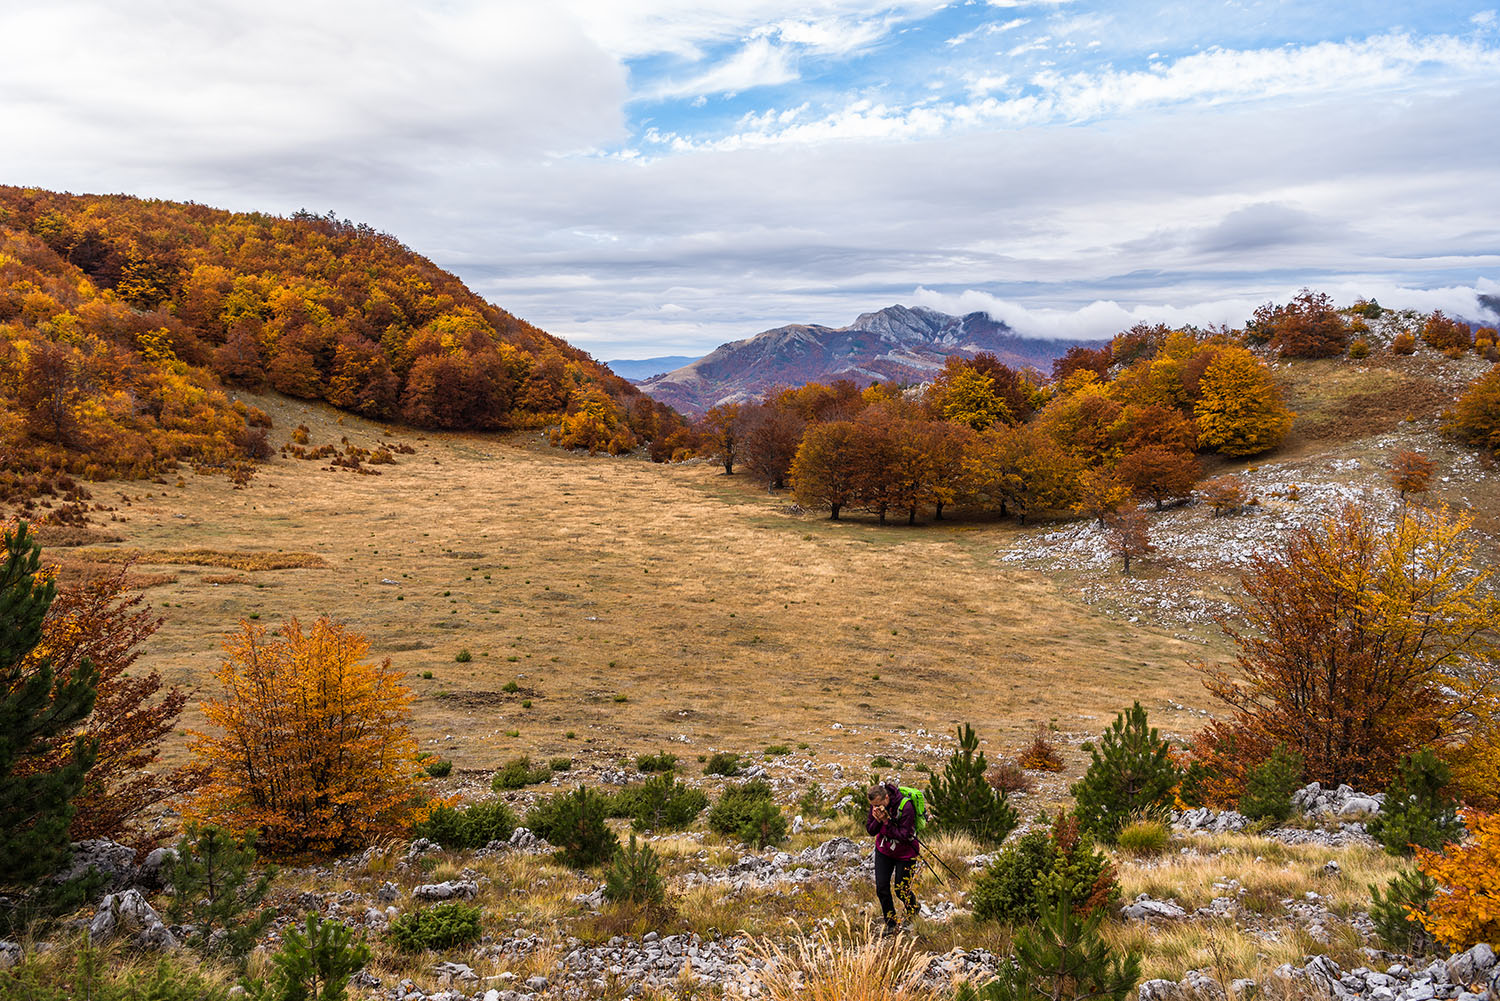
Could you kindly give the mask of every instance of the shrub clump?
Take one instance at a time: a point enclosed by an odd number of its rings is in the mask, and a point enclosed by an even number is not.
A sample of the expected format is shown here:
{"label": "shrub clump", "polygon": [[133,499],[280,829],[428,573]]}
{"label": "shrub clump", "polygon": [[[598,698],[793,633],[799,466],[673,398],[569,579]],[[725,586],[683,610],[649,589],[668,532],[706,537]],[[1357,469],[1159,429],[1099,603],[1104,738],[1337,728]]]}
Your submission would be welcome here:
{"label": "shrub clump", "polygon": [[1048,829],[1032,830],[1004,849],[977,879],[970,898],[976,919],[1011,923],[1036,919],[1045,905],[1055,904],[1066,896],[1077,909],[1087,912],[1111,904],[1118,894],[1114,869],[1103,854],[1095,850],[1092,839],[1081,833],[1075,818],[1059,813]]}
{"label": "shrub clump", "polygon": [[1278,744],[1269,757],[1248,773],[1244,790],[1238,804],[1239,812],[1252,819],[1283,821],[1291,816],[1293,808],[1291,800],[1292,793],[1298,788],[1302,776],[1303,764],[1301,756],[1288,750],[1284,744]]}
{"label": "shrub clump", "polygon": [[1035,788],[1035,781],[1017,764],[1010,762],[1002,762],[990,768],[986,774],[986,780],[995,790],[1003,795],[1032,792]]}
{"label": "shrub clump", "polygon": [[480,907],[456,901],[450,901],[400,915],[391,924],[386,934],[386,939],[399,949],[409,952],[445,949],[477,942],[481,938]]}
{"label": "shrub clump", "polygon": [[710,812],[708,818],[708,825],[713,831],[761,848],[784,841],[786,830],[785,817],[775,803],[770,786],[761,779],[727,786]]}
{"label": "shrub clump", "polygon": [[715,774],[730,777],[738,775],[742,769],[738,753],[716,752],[708,760],[704,767],[704,774]]}
{"label": "shrub clump", "polygon": [[619,847],[618,839],[606,822],[611,809],[609,798],[580,784],[573,792],[551,796],[537,803],[526,815],[526,827],[558,847],[560,858],[571,866],[582,868],[608,861]]}
{"label": "shrub clump", "polygon": [[1393,855],[1411,856],[1415,847],[1436,850],[1461,838],[1464,828],[1457,812],[1457,803],[1448,791],[1451,772],[1430,748],[1423,748],[1399,760],[1397,774],[1387,789],[1383,810],[1367,826],[1368,831]]}
{"label": "shrub clump", "polygon": [[629,817],[635,830],[669,831],[686,829],[709,804],[705,793],[679,782],[670,772],[652,777],[642,784],[622,790],[612,797],[611,812],[612,816]]}
{"label": "shrub clump", "polygon": [[1085,745],[1091,755],[1091,764],[1083,778],[1072,786],[1079,823],[1084,831],[1106,842],[1112,842],[1120,829],[1135,816],[1152,817],[1168,812],[1173,802],[1173,792],[1181,777],[1180,770],[1172,759],[1170,747],[1154,727],[1148,727],[1145,709],[1137,701],[1131,709],[1118,715],[1097,746]]}
{"label": "shrub clump", "polygon": [[1436,939],[1426,929],[1417,915],[1428,907],[1437,889],[1437,883],[1420,870],[1402,870],[1394,876],[1383,893],[1377,886],[1370,885],[1372,901],[1368,912],[1378,936],[1391,949],[1413,956],[1425,955],[1436,949]]}
{"label": "shrub clump", "polygon": [[516,790],[529,785],[542,783],[551,780],[554,769],[549,765],[532,766],[529,757],[524,756],[509,761],[494,774],[491,785],[494,791]]}
{"label": "shrub clump", "polygon": [[1023,769],[1056,772],[1063,771],[1064,765],[1056,747],[1048,737],[1045,728],[1038,726],[1031,741],[1021,752],[1018,757],[1018,763]]}
{"label": "shrub clump", "polygon": [[371,950],[362,938],[356,939],[351,929],[338,920],[325,920],[309,912],[303,928],[291,927],[283,932],[282,946],[272,958],[274,971],[268,982],[250,982],[245,996],[252,1001],[344,1001],[349,978],[369,961]]}
{"label": "shrub clump", "polygon": [[498,800],[491,800],[459,808],[444,804],[434,807],[425,820],[414,828],[413,835],[434,841],[450,851],[485,847],[493,841],[503,841],[509,838],[517,825],[517,818],[507,804]]}
{"label": "shrub clump", "polygon": [[424,762],[424,769],[429,776],[435,778],[443,778],[451,774],[452,768],[452,761],[448,759],[434,759]]}
{"label": "shrub clump", "polygon": [[637,770],[645,773],[666,772],[675,771],[678,761],[677,755],[664,751],[654,754],[643,754],[636,757],[635,762]]}

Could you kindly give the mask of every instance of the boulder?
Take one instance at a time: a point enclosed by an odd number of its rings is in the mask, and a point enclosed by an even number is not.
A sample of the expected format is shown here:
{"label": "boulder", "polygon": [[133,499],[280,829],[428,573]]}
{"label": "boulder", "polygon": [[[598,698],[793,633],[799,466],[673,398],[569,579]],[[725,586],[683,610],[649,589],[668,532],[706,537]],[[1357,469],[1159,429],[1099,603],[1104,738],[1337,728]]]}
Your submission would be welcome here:
{"label": "boulder", "polygon": [[1175,981],[1163,979],[1154,979],[1142,982],[1138,989],[1138,1001],[1180,1001],[1183,997],[1183,992],[1179,984]]}
{"label": "boulder", "polygon": [[1497,964],[1497,957],[1489,945],[1481,943],[1462,953],[1452,956],[1446,964],[1448,975],[1452,983],[1463,985],[1483,984]]}
{"label": "boulder", "polygon": [[1160,919],[1158,920],[1182,920],[1188,917],[1188,912],[1174,901],[1158,901],[1142,893],[1132,903],[1124,905],[1121,909],[1122,918],[1136,920]]}
{"label": "boulder", "polygon": [[158,847],[147,854],[140,866],[136,884],[152,891],[163,889],[166,884],[167,874],[170,867],[176,864],[178,856],[174,849],[163,847]]}
{"label": "boulder", "polygon": [[96,839],[73,843],[70,862],[67,868],[59,872],[53,877],[55,882],[64,883],[84,875],[92,868],[106,878],[105,891],[111,893],[123,890],[135,884],[139,875],[139,870],[135,863],[135,851],[129,847],[105,840]]}
{"label": "boulder", "polygon": [[417,885],[412,891],[412,896],[416,899],[422,900],[443,901],[453,899],[471,899],[477,895],[479,889],[476,882],[461,880],[450,880],[441,883]]}
{"label": "boulder", "polygon": [[176,948],[179,943],[156,912],[138,890],[131,889],[107,895],[89,925],[89,932],[94,941],[103,942],[120,935],[131,935],[133,943],[141,947]]}

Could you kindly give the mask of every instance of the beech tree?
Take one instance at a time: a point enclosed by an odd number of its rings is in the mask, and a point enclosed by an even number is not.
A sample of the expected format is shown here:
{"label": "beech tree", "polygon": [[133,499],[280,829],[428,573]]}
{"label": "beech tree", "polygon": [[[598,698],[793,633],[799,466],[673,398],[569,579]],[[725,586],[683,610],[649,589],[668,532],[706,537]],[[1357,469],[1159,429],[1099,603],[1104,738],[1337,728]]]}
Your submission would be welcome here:
{"label": "beech tree", "polygon": [[929,386],[927,392],[928,403],[935,416],[948,421],[965,425],[975,430],[984,430],[997,424],[1011,423],[1014,419],[1011,410],[997,392],[994,379],[958,357],[950,357],[944,370]]}
{"label": "beech tree", "polygon": [[1220,625],[1239,648],[1234,669],[1204,666],[1207,689],[1230,709],[1229,715],[1210,722],[1198,742],[1205,757],[1231,771],[1265,759],[1279,743],[1302,757],[1307,778],[1368,788],[1388,781],[1401,754],[1463,732],[1481,695],[1498,682],[1495,624],[1500,618],[1500,599],[1490,593],[1491,571],[1466,533],[1470,522],[1438,511],[1423,512],[1383,530],[1365,509],[1351,505],[1292,535],[1280,550],[1255,556],[1242,582],[1248,596],[1240,612],[1247,626]]}
{"label": "beech tree", "polygon": [[1252,337],[1269,342],[1272,347],[1277,349],[1281,357],[1312,358],[1336,357],[1344,353],[1349,339],[1349,328],[1328,295],[1304,288],[1287,305],[1279,306],[1269,303],[1257,309],[1249,326]]}
{"label": "beech tree", "polygon": [[799,504],[809,508],[829,508],[831,520],[840,520],[841,511],[855,501],[859,480],[858,470],[859,430],[851,420],[809,425],[798,447],[790,473],[794,494]]}
{"label": "beech tree", "polygon": [[1500,364],[1470,385],[1455,404],[1448,426],[1462,441],[1488,449],[1500,455]]}
{"label": "beech tree", "polygon": [[69,830],[72,841],[99,838],[145,844],[152,840],[149,833],[135,826],[148,809],[188,788],[191,780],[183,769],[148,771],[157,763],[163,741],[172,732],[187,700],[181,688],[166,687],[159,671],[132,672],[142,645],[162,623],[144,603],[143,595],[128,588],[128,567],[122,565],[108,573],[61,588],[46,615],[41,639],[26,658],[26,671],[39,671],[45,661],[59,677],[79,676],[91,668],[97,675],[95,703],[89,716],[51,737],[45,752],[28,761],[23,772],[61,770],[72,756],[77,739],[85,739],[97,752],[74,804],[75,812]]}
{"label": "beech tree", "polygon": [[1066,510],[1074,503],[1079,464],[1047,433],[1031,424],[988,433],[979,439],[970,462],[970,475],[976,491],[990,498],[1002,514],[1014,513],[1023,526],[1030,515],[1050,510]]}
{"label": "beech tree", "polygon": [[1265,365],[1246,349],[1230,347],[1218,352],[1203,374],[1200,384],[1200,396],[1194,410],[1199,432],[1199,445],[1235,457],[1254,455],[1276,447],[1290,428],[1295,415],[1284,406],[1281,392]]}
{"label": "beech tree", "polygon": [[1436,468],[1435,463],[1419,453],[1411,450],[1403,450],[1398,452],[1392,461],[1390,475],[1392,488],[1397,489],[1404,511],[1408,494],[1424,494],[1430,489],[1431,478]]}
{"label": "beech tree", "polygon": [[1446,316],[1441,310],[1437,310],[1424,320],[1422,331],[1422,340],[1429,346],[1439,350],[1449,350],[1466,351],[1473,346],[1473,334],[1470,326]]}
{"label": "beech tree", "polygon": [[1106,519],[1119,510],[1131,493],[1131,488],[1123,484],[1113,468],[1094,467],[1083,469],[1077,480],[1077,497],[1072,506],[1073,512],[1097,519],[1099,528],[1105,528]]}
{"label": "beech tree", "polygon": [[187,811],[191,819],[240,833],[258,829],[260,843],[271,855],[333,854],[403,831],[426,814],[415,740],[410,731],[411,694],[387,660],[376,665],[366,661],[367,640],[324,616],[307,631],[290,618],[273,637],[261,626],[248,622],[225,645],[227,656],[217,674],[221,695],[200,705],[214,732],[191,731],[193,755],[208,779]]}
{"label": "beech tree", "polygon": [[699,423],[699,428],[704,437],[705,442],[722,461],[726,475],[732,475],[739,445],[739,424],[740,404],[725,404],[708,409]]}
{"label": "beech tree", "polygon": [[1123,572],[1129,575],[1132,558],[1145,556],[1156,549],[1149,536],[1149,523],[1145,515],[1137,509],[1130,508],[1117,512],[1109,520],[1109,538],[1111,551],[1121,558]]}
{"label": "beech tree", "polygon": [[1117,466],[1117,478],[1139,497],[1153,501],[1157,511],[1162,510],[1166,501],[1184,498],[1190,495],[1199,475],[1199,465],[1191,452],[1160,445],[1146,445],[1124,455]]}
{"label": "beech tree", "polygon": [[1245,506],[1246,499],[1243,481],[1233,474],[1227,474],[1201,482],[1198,486],[1205,502],[1210,505],[1214,517],[1237,513]]}
{"label": "beech tree", "polygon": [[805,422],[796,412],[772,403],[765,403],[743,408],[738,418],[739,453],[746,468],[776,490],[784,487],[805,428]]}

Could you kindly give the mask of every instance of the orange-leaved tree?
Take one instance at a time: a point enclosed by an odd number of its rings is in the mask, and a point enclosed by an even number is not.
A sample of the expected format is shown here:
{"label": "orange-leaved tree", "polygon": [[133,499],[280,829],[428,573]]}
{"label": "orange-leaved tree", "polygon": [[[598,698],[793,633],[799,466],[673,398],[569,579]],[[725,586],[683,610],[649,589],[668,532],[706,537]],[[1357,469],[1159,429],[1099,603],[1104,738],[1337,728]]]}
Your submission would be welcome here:
{"label": "orange-leaved tree", "polygon": [[98,672],[97,695],[92,713],[73,730],[65,732],[32,767],[50,769],[71,757],[73,740],[81,735],[95,742],[99,752],[74,803],[76,812],[68,830],[71,839],[104,838],[136,844],[151,844],[153,837],[139,822],[149,807],[186,791],[191,779],[182,768],[148,771],[157,761],[163,740],[172,731],[187,699],[179,688],[166,688],[158,671],[130,672],[142,643],[156,631],[161,621],[128,586],[126,565],[108,573],[61,587],[44,620],[42,638],[28,658],[34,664],[46,657],[60,676],[72,676],[90,662]]}
{"label": "orange-leaved tree", "polygon": [[1497,365],[1470,385],[1456,403],[1448,427],[1462,440],[1500,454],[1500,365]]}
{"label": "orange-leaved tree", "polygon": [[1408,449],[1399,451],[1392,461],[1390,477],[1392,487],[1397,490],[1404,510],[1408,494],[1421,494],[1429,491],[1431,479],[1436,467],[1434,462],[1417,452]]}
{"label": "orange-leaved tree", "polygon": [[1465,950],[1479,943],[1494,944],[1500,941],[1500,814],[1474,814],[1464,818],[1470,834],[1463,844],[1447,845],[1441,853],[1418,847],[1415,852],[1418,868],[1438,884],[1438,891],[1427,906],[1415,915],[1429,933],[1456,951]]}
{"label": "orange-leaved tree", "polygon": [[193,732],[192,751],[208,779],[188,812],[192,818],[238,831],[259,830],[258,845],[275,856],[327,854],[367,845],[372,838],[402,831],[425,816],[426,808],[416,756],[417,746],[409,727],[412,696],[388,661],[367,662],[368,641],[325,615],[305,631],[294,617],[271,636],[264,627],[246,621],[225,643],[227,655],[217,674],[221,695],[200,705],[215,732]]}
{"label": "orange-leaved tree", "polygon": [[1235,775],[1270,755],[1279,743],[1302,757],[1306,778],[1369,788],[1386,782],[1401,755],[1425,744],[1463,738],[1472,724],[1472,710],[1497,681],[1495,622],[1500,621],[1500,600],[1489,590],[1492,574],[1467,532],[1470,522],[1439,510],[1422,512],[1385,529],[1365,508],[1352,504],[1293,534],[1280,550],[1256,556],[1244,578],[1246,629],[1224,622],[1221,627],[1239,646],[1236,672],[1222,666],[1206,667],[1206,687],[1232,710],[1201,731],[1196,750],[1210,766]]}

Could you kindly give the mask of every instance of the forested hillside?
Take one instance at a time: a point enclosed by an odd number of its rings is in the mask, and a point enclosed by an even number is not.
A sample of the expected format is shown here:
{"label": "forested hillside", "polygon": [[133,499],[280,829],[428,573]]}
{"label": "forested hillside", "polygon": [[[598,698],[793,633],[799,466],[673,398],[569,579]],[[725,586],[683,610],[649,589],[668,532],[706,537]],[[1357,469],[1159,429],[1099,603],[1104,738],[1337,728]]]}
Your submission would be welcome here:
{"label": "forested hillside", "polygon": [[555,424],[568,414],[565,445],[620,451],[656,434],[658,421],[672,416],[585,353],[484,301],[451,275],[388,235],[345,221],[303,213],[288,218],[122,196],[83,196],[0,186],[0,440],[10,471],[145,475],[180,460],[229,467],[267,452],[262,415],[233,401],[233,387],[267,388],[299,398],[320,399],[362,416],[428,428],[492,430]]}

